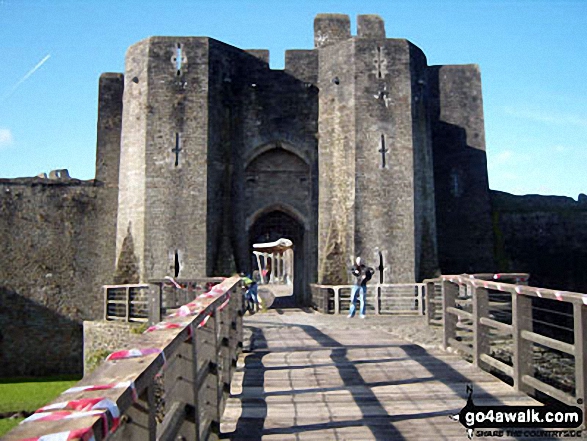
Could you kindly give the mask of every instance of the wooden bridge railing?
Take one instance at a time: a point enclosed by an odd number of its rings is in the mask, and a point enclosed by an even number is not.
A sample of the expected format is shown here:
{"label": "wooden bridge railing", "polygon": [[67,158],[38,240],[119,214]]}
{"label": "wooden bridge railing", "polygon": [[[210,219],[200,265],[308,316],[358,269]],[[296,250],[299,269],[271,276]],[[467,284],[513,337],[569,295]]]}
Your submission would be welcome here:
{"label": "wooden bridge railing", "polygon": [[40,409],[2,439],[9,441],[37,438],[44,435],[63,433],[59,439],[104,440],[126,440],[130,441],[192,439],[207,440],[211,434],[218,433],[220,421],[230,388],[230,383],[242,342],[242,291],[239,277],[235,276],[225,280],[209,292],[201,295],[134,339],[127,350],[112,353],[97,369],[55,400],[53,405]]}
{"label": "wooden bridge railing", "polygon": [[467,355],[476,366],[509,378],[516,389],[532,395],[541,393],[568,405],[579,406],[585,414],[587,371],[587,294],[553,290],[480,279],[466,275],[456,276],[444,276],[424,281],[427,285],[427,315],[429,325],[443,325],[443,344]]}
{"label": "wooden bridge railing", "polygon": [[219,277],[208,277],[210,278],[187,279],[158,279],[150,280],[148,284],[104,285],[104,319],[111,321],[140,322],[158,323],[167,312],[191,301],[214,286],[222,282],[223,278]]}
{"label": "wooden bridge railing", "polygon": [[[373,284],[367,284],[366,309],[377,314],[417,314],[421,315],[424,313],[425,283],[401,284]],[[353,285],[329,285],[311,284],[313,305],[321,312],[338,314],[342,312],[347,312],[350,305],[350,299]]]}

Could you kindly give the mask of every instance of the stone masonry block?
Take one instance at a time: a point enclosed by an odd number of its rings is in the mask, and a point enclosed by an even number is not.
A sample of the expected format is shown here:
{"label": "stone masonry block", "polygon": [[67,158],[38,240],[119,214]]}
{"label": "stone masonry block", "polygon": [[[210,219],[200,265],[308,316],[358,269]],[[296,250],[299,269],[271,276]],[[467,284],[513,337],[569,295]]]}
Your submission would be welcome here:
{"label": "stone masonry block", "polygon": [[360,38],[382,39],[386,38],[385,25],[383,19],[377,15],[372,14],[368,15],[357,15],[357,33]]}
{"label": "stone masonry block", "polygon": [[350,25],[350,19],[348,15],[342,14],[318,14],[314,21],[314,39],[315,47],[318,48],[330,45],[351,38]]}

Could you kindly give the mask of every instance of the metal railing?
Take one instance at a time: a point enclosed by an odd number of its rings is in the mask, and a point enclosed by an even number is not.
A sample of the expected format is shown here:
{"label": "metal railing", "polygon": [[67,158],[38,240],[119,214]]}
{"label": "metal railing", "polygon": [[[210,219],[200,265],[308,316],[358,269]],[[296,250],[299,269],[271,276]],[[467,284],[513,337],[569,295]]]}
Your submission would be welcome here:
{"label": "metal railing", "polygon": [[41,409],[6,435],[3,440],[12,441],[60,433],[64,440],[67,436],[88,439],[93,436],[96,441],[105,439],[134,441],[187,439],[206,440],[213,434],[219,433],[220,421],[230,389],[230,383],[242,343],[242,291],[238,275],[225,280],[210,292],[202,295],[141,335],[137,335],[126,350],[112,353],[97,369],[55,400],[51,408]]}
{"label": "metal railing", "polygon": [[424,281],[427,285],[426,309],[429,325],[443,325],[443,344],[445,348],[451,347],[465,354],[477,366],[496,373],[512,383],[515,389],[536,396],[542,394],[568,405],[579,406],[585,412],[587,373],[587,294],[546,289],[479,279],[466,275],[456,276],[444,276]]}
{"label": "metal railing", "polygon": [[[410,284],[367,284],[366,309],[378,315],[383,314],[412,314],[423,315],[426,284],[422,283],[414,283]],[[329,285],[311,284],[313,304],[320,312],[337,314],[348,311],[350,304],[352,289],[353,285]]]}
{"label": "metal railing", "polygon": [[191,301],[201,294],[209,290],[214,286],[222,282],[223,278],[219,277],[209,277],[211,278],[188,279],[158,279],[150,280],[148,284],[108,285],[103,285],[104,299],[104,320],[111,321],[142,322],[157,323],[171,310]]}
{"label": "metal railing", "polygon": [[104,299],[104,320],[111,321],[140,322],[147,322],[149,317],[149,295],[150,285],[146,284],[130,284],[126,285],[103,285]]}

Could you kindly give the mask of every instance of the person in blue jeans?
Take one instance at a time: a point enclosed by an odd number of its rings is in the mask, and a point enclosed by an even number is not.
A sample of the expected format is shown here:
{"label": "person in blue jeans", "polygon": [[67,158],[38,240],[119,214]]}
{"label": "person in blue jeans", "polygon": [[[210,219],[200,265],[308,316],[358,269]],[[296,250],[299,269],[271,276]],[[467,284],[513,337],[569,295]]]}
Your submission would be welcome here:
{"label": "person in blue jeans", "polygon": [[258,287],[254,274],[252,279],[242,273],[240,273],[241,279],[246,290],[244,298],[245,302],[245,308],[251,314],[259,311],[258,292]]}
{"label": "person in blue jeans", "polygon": [[354,317],[356,310],[356,304],[357,296],[359,297],[360,305],[360,317],[364,319],[365,317],[365,311],[366,305],[365,301],[366,293],[366,287],[367,283],[372,277],[374,273],[374,269],[365,265],[362,261],[360,257],[356,257],[356,262],[351,271],[356,280],[352,288],[351,295],[351,303],[348,318]]}

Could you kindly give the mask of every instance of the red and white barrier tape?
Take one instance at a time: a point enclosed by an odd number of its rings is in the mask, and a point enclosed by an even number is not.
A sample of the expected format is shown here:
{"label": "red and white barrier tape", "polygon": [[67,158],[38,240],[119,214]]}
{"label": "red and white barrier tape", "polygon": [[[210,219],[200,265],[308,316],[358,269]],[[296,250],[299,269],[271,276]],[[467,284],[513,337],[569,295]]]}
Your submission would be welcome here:
{"label": "red and white barrier tape", "polygon": [[132,391],[136,402],[136,396],[137,394],[135,385],[133,381],[125,381],[123,382],[98,385],[81,386],[77,386],[70,388],[63,392],[63,394],[74,393],[89,391],[96,391],[113,389],[126,388],[130,387]]}
{"label": "red and white barrier tape", "polygon": [[[96,416],[100,417],[104,426],[104,433],[110,433],[117,429],[120,422],[120,412],[115,402],[109,399],[100,397],[96,398],[87,398],[56,403],[45,406],[39,409],[32,415],[24,420],[21,424],[37,421],[54,421]],[[67,432],[63,432],[58,435],[64,439],[68,440],[71,438],[63,438]]]}
{"label": "red and white barrier tape", "polygon": [[129,350],[123,350],[111,353],[106,359],[106,361],[113,361],[125,359],[141,357],[153,354],[162,354],[164,360],[165,362],[165,357],[163,351],[158,348],[150,348],[138,349],[134,348]]}

